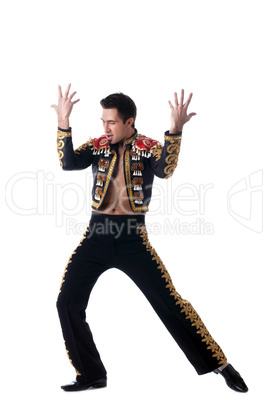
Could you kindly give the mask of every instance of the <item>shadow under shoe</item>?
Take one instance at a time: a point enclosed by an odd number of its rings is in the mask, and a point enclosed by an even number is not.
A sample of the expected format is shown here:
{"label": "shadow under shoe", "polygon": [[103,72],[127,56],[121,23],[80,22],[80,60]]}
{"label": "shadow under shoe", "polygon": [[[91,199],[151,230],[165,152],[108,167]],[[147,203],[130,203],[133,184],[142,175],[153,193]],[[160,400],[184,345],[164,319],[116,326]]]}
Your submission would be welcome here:
{"label": "shadow under shoe", "polygon": [[89,382],[79,381],[77,380],[69,384],[61,386],[61,390],[62,389],[65,391],[80,391],[85,390],[91,388],[103,388],[107,386],[107,379],[103,378],[105,379],[101,379]]}
{"label": "shadow under shoe", "polygon": [[228,364],[222,371],[218,369],[214,370],[214,373],[219,374],[221,374],[224,378],[228,386],[233,390],[239,392],[248,392],[248,388],[243,379],[240,375],[233,367],[231,364]]}

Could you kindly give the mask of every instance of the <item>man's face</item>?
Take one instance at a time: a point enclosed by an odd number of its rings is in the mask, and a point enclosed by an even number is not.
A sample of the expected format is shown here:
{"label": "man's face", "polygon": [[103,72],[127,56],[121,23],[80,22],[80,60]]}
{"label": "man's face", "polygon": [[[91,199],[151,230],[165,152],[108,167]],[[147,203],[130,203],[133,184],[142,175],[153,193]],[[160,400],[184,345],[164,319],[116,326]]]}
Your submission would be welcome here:
{"label": "man's face", "polygon": [[131,136],[131,126],[133,119],[127,120],[125,124],[122,119],[118,116],[118,112],[116,108],[108,109],[103,109],[102,116],[101,121],[102,119],[105,134],[108,140],[111,141],[111,144],[115,144],[121,141],[123,141],[127,138]]}

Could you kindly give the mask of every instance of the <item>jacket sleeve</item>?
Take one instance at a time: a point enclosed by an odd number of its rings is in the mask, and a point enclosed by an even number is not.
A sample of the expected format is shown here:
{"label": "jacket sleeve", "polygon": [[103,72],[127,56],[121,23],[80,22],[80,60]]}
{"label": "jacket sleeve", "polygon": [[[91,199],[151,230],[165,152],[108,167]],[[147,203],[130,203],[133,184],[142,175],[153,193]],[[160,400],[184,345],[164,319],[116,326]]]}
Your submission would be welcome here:
{"label": "jacket sleeve", "polygon": [[169,131],[166,131],[164,137],[164,146],[159,143],[157,145],[152,151],[152,155],[149,159],[150,166],[156,176],[162,178],[166,179],[172,176],[174,172],[178,162],[178,156],[179,156],[181,140],[182,136],[182,132],[174,134],[170,134]]}
{"label": "jacket sleeve", "polygon": [[71,129],[67,130],[63,130],[58,127],[57,136],[57,148],[59,159],[60,165],[63,170],[80,170],[85,169],[91,165],[94,157],[93,153],[92,144],[92,140],[88,141],[75,150],[73,148],[72,137],[72,133]]}

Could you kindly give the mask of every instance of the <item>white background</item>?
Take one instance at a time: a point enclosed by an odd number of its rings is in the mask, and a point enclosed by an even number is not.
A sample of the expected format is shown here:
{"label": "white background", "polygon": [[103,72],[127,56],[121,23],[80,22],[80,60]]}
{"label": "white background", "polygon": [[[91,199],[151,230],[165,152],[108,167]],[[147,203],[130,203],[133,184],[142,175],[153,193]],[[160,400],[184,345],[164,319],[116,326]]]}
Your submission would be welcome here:
{"label": "white background", "polygon": [[[195,0],[135,1],[26,1],[7,1],[1,10],[1,180],[6,199],[2,195],[1,218],[1,368],[2,392],[7,391],[5,400],[13,401],[24,396],[30,401],[64,400],[123,401],[204,400],[209,401],[262,400],[266,393],[267,335],[266,260],[267,232],[265,221],[267,122],[267,21],[265,1],[199,1]],[[63,271],[70,255],[79,242],[90,216],[90,171],[64,172],[60,169],[56,149],[57,117],[50,105],[57,102],[57,85],[64,87],[70,82],[81,100],[74,108],[71,120],[75,147],[102,133],[100,99],[113,92],[122,91],[133,98],[138,108],[137,127],[140,132],[161,141],[170,121],[168,100],[173,100],[173,92],[183,89],[194,94],[189,111],[198,113],[184,128],[179,165],[173,177],[166,181],[155,179],[155,194],[164,200],[156,207],[154,201],[146,219],[148,223],[161,222],[161,232],[149,234],[151,242],[165,264],[179,293],[193,304],[211,333],[236,369],[242,374],[250,389],[248,394],[240,395],[229,389],[222,378],[213,374],[198,376],[139,290],[117,269],[102,276],[93,291],[87,314],[99,350],[108,372],[107,389],[70,394],[63,392],[59,386],[75,379],[75,373],[67,358],[55,305]],[[177,232],[164,234],[167,222],[179,222]],[[171,199],[181,185],[189,200]],[[197,224],[201,219],[214,230],[206,234]],[[199,191],[202,186],[210,186],[203,199]],[[75,226],[73,231],[67,231],[71,221]]]}

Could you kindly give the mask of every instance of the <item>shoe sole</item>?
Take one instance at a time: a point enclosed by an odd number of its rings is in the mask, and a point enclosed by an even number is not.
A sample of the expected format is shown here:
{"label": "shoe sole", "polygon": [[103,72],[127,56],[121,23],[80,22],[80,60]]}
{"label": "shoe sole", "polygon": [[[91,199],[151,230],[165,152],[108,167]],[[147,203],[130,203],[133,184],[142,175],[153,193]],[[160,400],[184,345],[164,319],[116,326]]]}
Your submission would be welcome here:
{"label": "shoe sole", "polygon": [[76,392],[86,390],[92,388],[97,388],[95,389],[102,388],[103,388],[107,386],[107,381],[103,380],[99,380],[95,382],[90,384],[81,384],[78,389],[75,385],[65,386],[61,386],[61,387],[64,391],[71,392]]}

